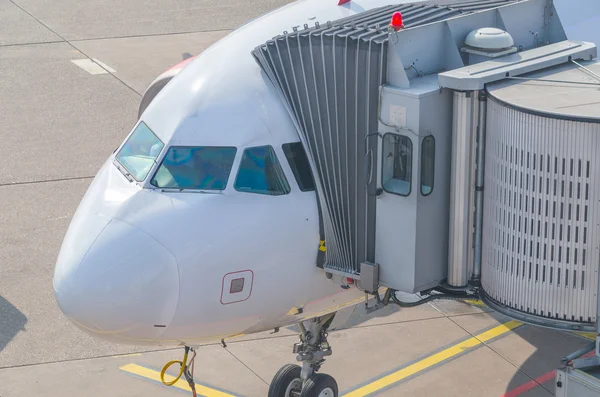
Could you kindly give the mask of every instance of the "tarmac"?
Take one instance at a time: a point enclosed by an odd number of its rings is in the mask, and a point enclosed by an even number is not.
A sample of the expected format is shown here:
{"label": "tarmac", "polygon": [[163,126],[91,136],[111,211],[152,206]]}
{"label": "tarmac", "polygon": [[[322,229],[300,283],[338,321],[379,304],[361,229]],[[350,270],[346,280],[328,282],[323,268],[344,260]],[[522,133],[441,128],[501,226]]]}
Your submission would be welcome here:
{"label": "tarmac", "polygon": [[[239,0],[92,0],[86,1],[0,0],[0,261],[0,397],[47,396],[172,396],[191,395],[184,380],[169,388],[159,383],[158,374],[165,363],[182,357],[182,350],[115,345],[93,339],[74,327],[62,314],[55,303],[52,286],[53,267],[67,226],[95,173],[135,124],[141,94],[157,75],[192,54],[198,54],[240,24],[288,2],[280,0],[243,1]],[[362,305],[357,306],[348,326],[329,334],[334,353],[321,369],[335,377],[344,396],[544,397],[554,395],[553,370],[560,365],[560,358],[586,345],[590,336],[549,330],[514,322],[490,310],[478,302],[441,302],[405,309],[391,306],[366,316]],[[195,373],[199,394],[207,397],[266,396],[270,380],[280,366],[296,361],[291,349],[298,336],[294,329],[282,329],[277,333],[251,335],[221,343],[207,344],[198,349]]]}

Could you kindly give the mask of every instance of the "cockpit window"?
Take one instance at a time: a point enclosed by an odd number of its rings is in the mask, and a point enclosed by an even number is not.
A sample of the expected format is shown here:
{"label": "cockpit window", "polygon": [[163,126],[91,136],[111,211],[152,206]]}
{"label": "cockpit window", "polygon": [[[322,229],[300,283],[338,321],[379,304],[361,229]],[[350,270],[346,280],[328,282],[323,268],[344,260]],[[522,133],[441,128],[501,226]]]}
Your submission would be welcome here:
{"label": "cockpit window", "polygon": [[299,186],[300,190],[304,192],[309,191],[315,191],[314,183],[307,157],[301,142],[295,142],[282,145],[283,150]]}
{"label": "cockpit window", "polygon": [[125,144],[122,147],[116,156],[118,161],[130,174],[133,178],[139,182],[144,180],[164,146],[164,144],[150,129],[144,122],[140,122]]}
{"label": "cockpit window", "polygon": [[180,189],[217,190],[225,190],[236,152],[236,147],[170,147],[163,159],[161,165],[152,179],[151,184],[159,188]]}
{"label": "cockpit window", "polygon": [[290,193],[290,187],[280,164],[277,159],[274,149],[270,146],[260,146],[246,149],[243,154],[234,186],[237,191],[268,195],[284,195]]}

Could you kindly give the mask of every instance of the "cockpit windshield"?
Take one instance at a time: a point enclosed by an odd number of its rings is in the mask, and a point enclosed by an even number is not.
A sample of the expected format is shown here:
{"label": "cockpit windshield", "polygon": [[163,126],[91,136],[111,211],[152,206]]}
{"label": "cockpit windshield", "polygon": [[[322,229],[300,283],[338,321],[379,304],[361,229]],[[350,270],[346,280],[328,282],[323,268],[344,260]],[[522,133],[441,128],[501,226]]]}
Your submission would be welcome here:
{"label": "cockpit windshield", "polygon": [[139,182],[144,180],[164,146],[164,144],[150,129],[144,122],[140,122],[125,144],[123,146],[116,156],[118,161],[130,174],[133,178]]}
{"label": "cockpit windshield", "polygon": [[220,190],[225,190],[236,153],[236,147],[170,147],[164,158],[162,163],[151,181],[152,185],[160,188],[175,189]]}

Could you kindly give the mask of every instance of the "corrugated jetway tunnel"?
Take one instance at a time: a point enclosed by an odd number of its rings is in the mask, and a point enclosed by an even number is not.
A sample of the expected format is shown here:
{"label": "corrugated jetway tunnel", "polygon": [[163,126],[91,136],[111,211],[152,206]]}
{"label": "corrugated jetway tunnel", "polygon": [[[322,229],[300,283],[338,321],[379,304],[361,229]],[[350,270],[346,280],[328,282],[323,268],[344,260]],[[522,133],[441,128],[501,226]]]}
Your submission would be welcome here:
{"label": "corrugated jetway tunnel", "polygon": [[377,177],[378,151],[378,116],[381,103],[380,89],[388,80],[388,70],[394,61],[388,61],[388,34],[387,25],[393,12],[402,12],[406,29],[422,26],[449,18],[512,3],[512,0],[482,0],[456,5],[441,6],[431,3],[409,4],[383,7],[334,22],[317,23],[314,27],[295,28],[257,48],[253,53],[265,73],[279,91],[297,127],[312,164],[317,185],[322,218],[323,236],[327,246],[325,268],[360,278],[360,267],[363,262],[375,262],[376,218]]}
{"label": "corrugated jetway tunnel", "polygon": [[[591,43],[568,41],[551,0],[526,0],[522,1],[476,1],[447,6],[424,3],[384,7],[338,21],[329,21],[284,33],[254,50],[253,54],[287,106],[309,158],[316,182],[326,254],[318,264],[333,275],[357,279],[366,291],[376,291],[379,286],[412,293],[442,286],[462,290],[475,286],[492,307],[515,318],[552,328],[595,330],[598,280],[598,189],[593,182],[599,172],[594,153],[599,144],[598,105],[593,105],[600,79],[596,64],[580,64],[596,57],[596,47]],[[386,26],[395,10],[403,13],[405,25],[399,32]],[[546,109],[537,105],[551,97]],[[580,101],[587,94],[589,105]]]}

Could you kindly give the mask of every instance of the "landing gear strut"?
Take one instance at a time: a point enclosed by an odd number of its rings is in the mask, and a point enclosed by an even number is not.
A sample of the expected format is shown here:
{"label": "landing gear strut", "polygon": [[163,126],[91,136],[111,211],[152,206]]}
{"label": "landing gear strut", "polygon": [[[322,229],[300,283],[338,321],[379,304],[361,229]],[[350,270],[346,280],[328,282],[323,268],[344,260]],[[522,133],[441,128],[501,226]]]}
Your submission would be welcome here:
{"label": "landing gear strut", "polygon": [[300,342],[294,344],[293,351],[296,355],[297,361],[302,363],[302,367],[290,364],[283,366],[274,377],[269,390],[268,397],[338,397],[338,387],[334,378],[326,374],[317,374],[325,360],[325,357],[332,354],[332,350],[327,340],[327,330],[333,320],[335,313],[314,319],[299,324],[301,331]]}

